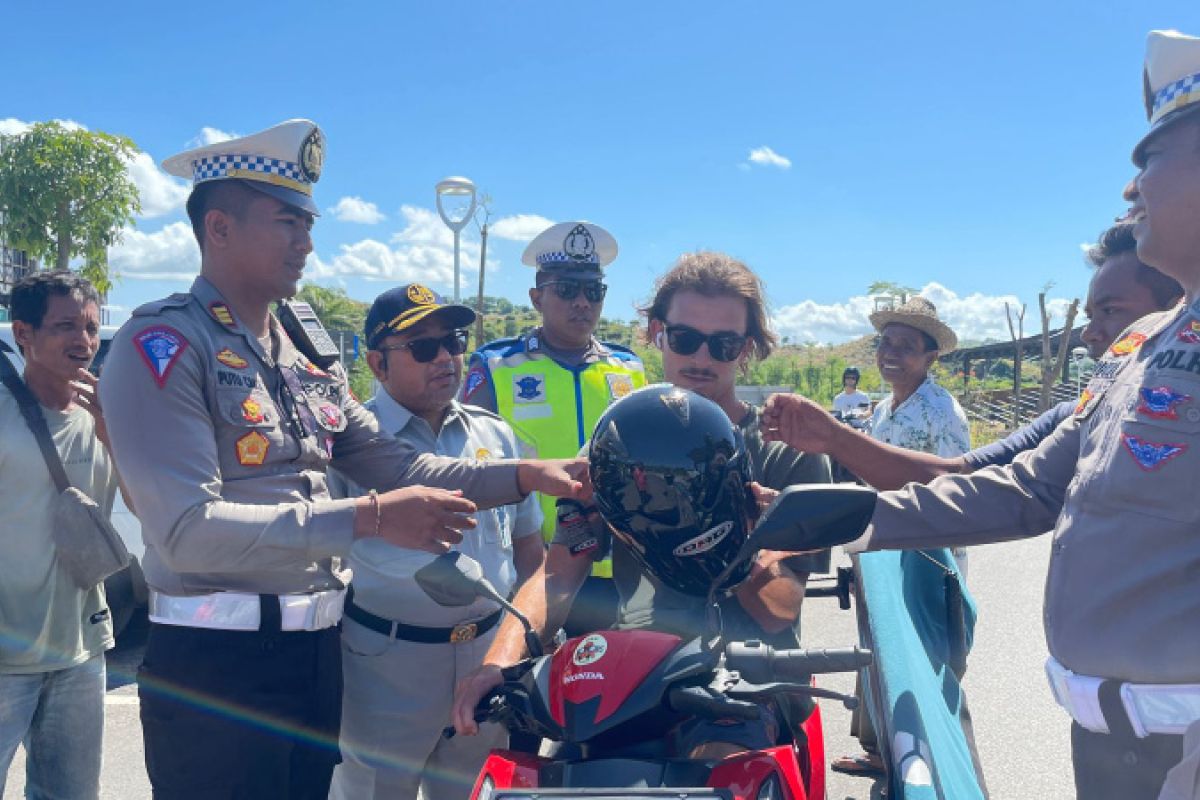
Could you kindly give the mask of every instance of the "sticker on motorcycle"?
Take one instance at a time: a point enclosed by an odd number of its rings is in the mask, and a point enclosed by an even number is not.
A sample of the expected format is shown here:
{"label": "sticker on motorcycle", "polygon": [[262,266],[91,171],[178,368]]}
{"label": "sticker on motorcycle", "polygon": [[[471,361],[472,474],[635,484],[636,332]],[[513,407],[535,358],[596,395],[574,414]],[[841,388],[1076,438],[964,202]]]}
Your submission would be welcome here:
{"label": "sticker on motorcycle", "polygon": [[584,638],[576,648],[572,657],[573,663],[578,666],[587,666],[601,659],[607,651],[607,642],[604,637],[598,634],[593,634]]}

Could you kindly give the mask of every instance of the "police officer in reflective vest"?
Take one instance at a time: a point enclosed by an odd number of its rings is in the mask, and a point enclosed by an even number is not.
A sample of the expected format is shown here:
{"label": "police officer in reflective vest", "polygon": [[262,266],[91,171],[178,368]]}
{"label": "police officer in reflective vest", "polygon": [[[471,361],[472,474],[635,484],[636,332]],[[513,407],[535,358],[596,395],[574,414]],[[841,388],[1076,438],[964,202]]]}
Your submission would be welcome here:
{"label": "police officer in reflective vest", "polygon": [[[610,232],[595,224],[575,221],[556,224],[538,235],[525,250],[521,262],[536,269],[536,283],[528,295],[543,319],[541,326],[519,337],[490,342],[472,356],[463,391],[463,401],[497,412],[513,426],[529,458],[572,458],[591,434],[596,421],[611,402],[646,384],[643,366],[637,355],[623,346],[598,341],[593,334],[601,316],[606,289],[602,270],[617,257],[617,244]],[[593,574],[582,591],[564,628],[573,635],[610,626],[615,620],[616,596],[611,584],[611,560],[596,563]],[[547,541],[553,536],[554,498],[543,497],[544,534]]]}

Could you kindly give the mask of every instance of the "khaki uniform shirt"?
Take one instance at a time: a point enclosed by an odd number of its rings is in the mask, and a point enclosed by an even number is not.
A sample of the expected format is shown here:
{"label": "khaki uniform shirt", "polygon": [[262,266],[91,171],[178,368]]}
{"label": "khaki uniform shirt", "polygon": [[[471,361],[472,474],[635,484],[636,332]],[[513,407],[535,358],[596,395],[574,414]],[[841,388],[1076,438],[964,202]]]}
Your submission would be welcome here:
{"label": "khaki uniform shirt", "polygon": [[1200,683],[1200,300],[1187,307],[1151,315],[1135,323],[1101,360],[1074,413],[1034,450],[1020,454],[1010,466],[985,468],[969,476],[951,476],[879,495],[872,526],[854,547],[873,549],[966,545],[1031,536],[1053,527],[1052,553],[1046,586],[1044,622],[1050,652],[1061,664],[1080,674],[1145,683]]}
{"label": "khaki uniform shirt", "polygon": [[243,326],[213,285],[199,276],[190,291],[139,307],[114,340],[101,377],[100,391],[117,465],[132,497],[147,546],[143,567],[150,587],[170,595],[187,595],[221,590],[277,594],[308,592],[343,587],[345,578],[338,559],[348,553],[352,540],[354,499],[331,500],[324,471],[331,463],[361,486],[383,490],[416,483],[459,489],[483,507],[521,500],[512,462],[486,464],[420,454],[380,430],[373,416],[351,397],[340,365],[327,372],[314,366],[293,345],[273,317],[271,353]]}

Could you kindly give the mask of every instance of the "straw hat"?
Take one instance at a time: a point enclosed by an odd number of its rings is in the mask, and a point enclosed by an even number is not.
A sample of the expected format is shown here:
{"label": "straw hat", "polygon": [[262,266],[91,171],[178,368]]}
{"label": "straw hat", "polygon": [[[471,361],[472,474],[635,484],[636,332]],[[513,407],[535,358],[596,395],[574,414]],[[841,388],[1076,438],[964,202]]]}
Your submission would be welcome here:
{"label": "straw hat", "polygon": [[946,355],[957,348],[957,335],[938,318],[936,307],[929,300],[916,295],[898,308],[876,311],[869,316],[870,322],[877,331],[882,332],[886,325],[894,323],[906,325],[926,333],[935,340],[939,354]]}

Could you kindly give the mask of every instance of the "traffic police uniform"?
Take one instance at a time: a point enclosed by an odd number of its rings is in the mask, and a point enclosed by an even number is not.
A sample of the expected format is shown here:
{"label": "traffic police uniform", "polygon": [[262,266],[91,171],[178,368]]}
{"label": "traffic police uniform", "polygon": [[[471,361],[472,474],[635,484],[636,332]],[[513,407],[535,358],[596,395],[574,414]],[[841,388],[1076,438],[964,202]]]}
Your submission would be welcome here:
{"label": "traffic police uniform", "polygon": [[[351,395],[340,365],[322,371],[298,351],[273,316],[266,345],[249,332],[214,285],[200,275],[190,290],[138,308],[113,341],[100,385],[114,456],[141,522],[146,549],[143,565],[149,586],[151,630],[138,682],[147,766],[156,797],[324,797],[335,760],[341,685],[337,632],[347,575],[338,562],[351,549],[355,501],[330,499],[324,472],[331,462],[361,485],[382,490],[414,483],[459,488],[482,505],[519,501],[515,467],[421,455],[386,434]],[[319,176],[324,139],[314,123],[296,119],[255,135],[191,151],[165,161],[164,169],[197,182],[231,179],[316,215],[310,188]]]}
{"label": "traffic police uniform", "polygon": [[[633,351],[619,345],[592,340],[584,353],[560,353],[549,345],[540,328],[520,337],[499,340],[483,346],[471,359],[463,390],[463,401],[496,411],[514,428],[523,445],[523,453],[530,458],[573,458],[590,436],[597,420],[611,402],[646,384],[643,363]],[[604,267],[617,257],[617,244],[609,232],[592,223],[570,222],[555,224],[535,238],[525,250],[521,261],[560,280],[601,281]],[[591,578],[582,590],[566,630],[584,632],[610,626],[615,619],[615,593],[610,585],[596,579],[612,579],[611,558],[594,565]],[[543,535],[548,543],[554,536],[555,498],[542,497]],[[601,614],[583,616],[592,608],[603,609]]]}
{"label": "traffic police uniform", "polygon": [[1034,450],[1018,455],[1010,467],[989,467],[968,476],[949,476],[879,496],[871,528],[848,550],[943,547],[1020,538],[1055,529],[1043,612],[1050,658],[1047,669],[1056,699],[1075,720],[1072,737],[1077,783],[1082,797],[1155,798],[1166,771],[1181,758],[1183,733],[1200,723],[1200,599],[1196,578],[1200,571],[1200,503],[1196,502],[1197,475],[1200,471],[1200,300],[1144,318],[1129,329],[1100,362],[1074,413]]}
{"label": "traffic police uniform", "polygon": [[[482,724],[480,736],[441,737],[452,707],[455,683],[480,665],[496,632],[501,611],[492,601],[481,599],[466,607],[444,607],[434,602],[418,587],[413,574],[435,556],[428,553],[401,548],[379,539],[362,539],[353,543],[348,561],[353,571],[352,592],[343,621],[342,650],[345,684],[341,738],[343,762],[336,768],[330,797],[334,800],[417,797],[419,789],[425,800],[466,797],[490,749],[507,745],[506,730],[496,723]],[[449,403],[438,432],[382,389],[364,406],[375,415],[383,429],[422,452],[483,461],[519,457],[516,437],[501,417],[477,407]],[[540,535],[541,512],[534,496],[519,503],[476,513],[477,525],[455,549],[477,560],[490,583],[504,596],[515,587],[514,540]],[[366,319],[366,342],[375,350],[383,339],[437,315],[451,328],[468,328],[476,313],[463,305],[451,305],[423,286],[414,284],[393,289],[377,298]],[[330,483],[339,483],[339,473],[333,471]]]}

